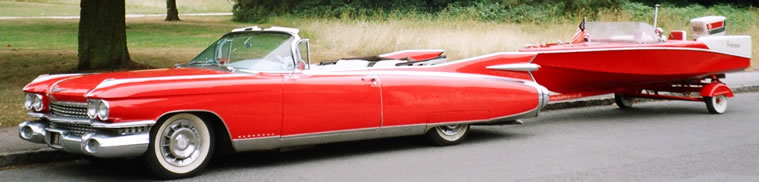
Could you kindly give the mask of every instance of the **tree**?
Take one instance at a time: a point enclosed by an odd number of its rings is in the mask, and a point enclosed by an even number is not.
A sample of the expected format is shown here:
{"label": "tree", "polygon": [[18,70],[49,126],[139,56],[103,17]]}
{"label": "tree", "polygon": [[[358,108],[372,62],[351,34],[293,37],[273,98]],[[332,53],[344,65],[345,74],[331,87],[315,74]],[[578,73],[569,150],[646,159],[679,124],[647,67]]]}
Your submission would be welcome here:
{"label": "tree", "polygon": [[181,21],[178,16],[178,10],[176,4],[176,0],[166,0],[167,4],[167,15],[165,21]]}
{"label": "tree", "polygon": [[79,58],[78,69],[84,69],[109,68],[116,68],[134,65],[130,58],[126,42],[125,0],[81,0],[80,4],[81,8],[78,36],[78,54]]}

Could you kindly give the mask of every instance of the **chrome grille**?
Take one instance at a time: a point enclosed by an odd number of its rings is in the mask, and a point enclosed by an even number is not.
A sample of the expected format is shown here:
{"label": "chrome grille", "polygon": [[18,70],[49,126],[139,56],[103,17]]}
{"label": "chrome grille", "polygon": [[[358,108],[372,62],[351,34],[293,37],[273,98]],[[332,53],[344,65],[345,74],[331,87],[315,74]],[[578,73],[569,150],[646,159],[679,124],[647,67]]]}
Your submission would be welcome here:
{"label": "chrome grille", "polygon": [[88,124],[77,124],[61,123],[57,123],[53,122],[49,125],[53,128],[65,130],[76,136],[81,136],[85,134],[90,133],[96,132],[96,129],[92,127]]}
{"label": "chrome grille", "polygon": [[50,105],[51,114],[56,117],[61,117],[81,119],[89,119],[89,118],[87,114],[87,103],[71,102],[52,102]]}

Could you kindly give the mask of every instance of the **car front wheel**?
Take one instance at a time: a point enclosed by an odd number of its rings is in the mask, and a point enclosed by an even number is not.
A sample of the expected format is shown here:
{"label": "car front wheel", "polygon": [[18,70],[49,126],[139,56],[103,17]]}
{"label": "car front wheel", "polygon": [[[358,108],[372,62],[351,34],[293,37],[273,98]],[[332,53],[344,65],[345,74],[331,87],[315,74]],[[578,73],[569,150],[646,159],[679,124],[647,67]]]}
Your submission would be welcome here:
{"label": "car front wheel", "polygon": [[214,138],[213,131],[205,121],[196,115],[188,113],[180,113],[172,116],[164,120],[158,122],[151,131],[150,136],[150,144],[147,152],[145,156],[148,168],[159,177],[166,179],[180,178],[193,176],[202,170],[210,160],[214,147],[212,142]]}
{"label": "car front wheel", "polygon": [[459,125],[451,125],[439,126],[435,127],[428,131],[427,136],[433,144],[441,146],[458,144],[462,142],[466,137],[468,133],[469,129],[469,124],[461,124]]}

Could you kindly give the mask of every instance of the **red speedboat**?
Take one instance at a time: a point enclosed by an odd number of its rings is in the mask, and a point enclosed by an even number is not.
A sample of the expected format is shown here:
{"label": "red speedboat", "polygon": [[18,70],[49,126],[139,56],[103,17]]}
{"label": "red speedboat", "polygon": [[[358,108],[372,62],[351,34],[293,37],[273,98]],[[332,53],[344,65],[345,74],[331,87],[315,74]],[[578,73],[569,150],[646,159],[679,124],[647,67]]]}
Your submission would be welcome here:
{"label": "red speedboat", "polygon": [[583,22],[578,29],[579,40],[538,45],[529,45],[517,52],[496,53],[455,62],[441,66],[461,72],[481,73],[532,80],[554,92],[551,96],[551,101],[556,101],[611,93],[615,93],[616,101],[620,108],[631,108],[634,98],[644,98],[705,101],[710,112],[717,114],[725,112],[727,104],[726,98],[734,96],[732,92],[720,79],[725,77],[724,73],[744,70],[750,66],[751,50],[751,36],[724,36],[724,17],[711,16],[691,20],[694,35],[692,40],[688,40],[685,31],[672,31],[668,37],[661,36],[661,30],[644,23],[626,22]]}

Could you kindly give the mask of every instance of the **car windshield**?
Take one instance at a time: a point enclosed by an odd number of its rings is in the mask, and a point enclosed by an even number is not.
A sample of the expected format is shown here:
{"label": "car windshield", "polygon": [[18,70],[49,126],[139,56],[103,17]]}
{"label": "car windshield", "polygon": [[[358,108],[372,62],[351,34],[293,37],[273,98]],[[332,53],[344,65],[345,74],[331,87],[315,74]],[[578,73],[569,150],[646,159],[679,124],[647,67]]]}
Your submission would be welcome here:
{"label": "car windshield", "polygon": [[189,65],[220,65],[237,69],[260,71],[286,71],[293,70],[294,66],[291,48],[294,37],[286,33],[274,32],[241,32],[228,34],[223,37],[214,43],[190,61]]}
{"label": "car windshield", "polygon": [[624,42],[647,43],[653,43],[658,41],[654,33],[654,29],[650,24],[639,22],[587,22],[585,31],[589,34],[591,41],[600,42]]}

